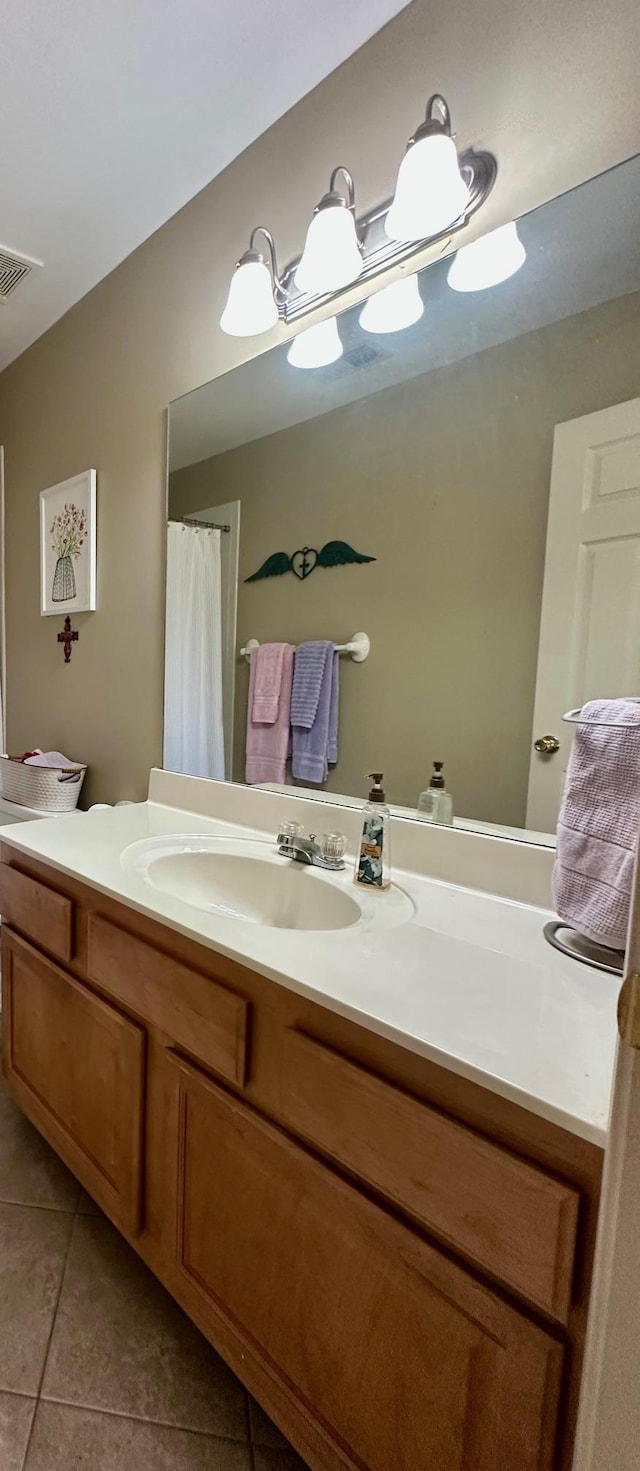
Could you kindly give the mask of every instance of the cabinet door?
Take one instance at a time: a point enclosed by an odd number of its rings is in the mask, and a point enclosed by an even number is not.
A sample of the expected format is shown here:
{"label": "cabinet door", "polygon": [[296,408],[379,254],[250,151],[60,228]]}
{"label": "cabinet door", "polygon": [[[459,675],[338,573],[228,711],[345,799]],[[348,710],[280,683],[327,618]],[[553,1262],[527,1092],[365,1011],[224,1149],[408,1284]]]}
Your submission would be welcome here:
{"label": "cabinet door", "polygon": [[4,1016],[3,1070],[13,1097],[116,1224],[132,1235],[140,1225],[145,1042],[144,1030],[42,956],[35,949],[3,926],[2,943]]}
{"label": "cabinet door", "polygon": [[173,1055],[179,1143],[176,1177],[177,1268],[205,1304],[242,1332],[308,1409],[347,1464],[372,1471],[497,1471],[542,1471],[552,1465],[562,1349],[558,1342],[415,1233],[376,1205],[282,1133]]}

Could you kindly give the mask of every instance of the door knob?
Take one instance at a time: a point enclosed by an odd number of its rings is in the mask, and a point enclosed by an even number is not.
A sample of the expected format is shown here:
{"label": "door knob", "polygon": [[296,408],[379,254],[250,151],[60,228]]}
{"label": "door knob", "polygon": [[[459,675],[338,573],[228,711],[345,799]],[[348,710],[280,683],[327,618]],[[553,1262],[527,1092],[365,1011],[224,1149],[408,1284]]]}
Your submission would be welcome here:
{"label": "door knob", "polygon": [[548,755],[555,754],[560,748],[560,742],[557,737],[550,735],[546,735],[535,740],[534,745],[535,751],[541,754]]}

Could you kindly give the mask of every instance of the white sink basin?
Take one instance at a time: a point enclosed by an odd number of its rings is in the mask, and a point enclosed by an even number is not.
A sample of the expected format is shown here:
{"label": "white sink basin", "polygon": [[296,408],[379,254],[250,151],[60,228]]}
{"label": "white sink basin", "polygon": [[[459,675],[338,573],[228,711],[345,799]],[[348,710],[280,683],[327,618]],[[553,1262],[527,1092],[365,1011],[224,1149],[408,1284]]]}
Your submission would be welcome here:
{"label": "white sink basin", "polygon": [[394,927],[413,918],[414,904],[404,891],[395,885],[383,892],[355,888],[349,864],[344,871],[330,872],[279,856],[274,843],[254,837],[220,836],[197,834],[170,834],[142,840],[128,847],[120,857],[123,870],[157,892],[209,914],[264,927],[295,931],[341,931],[363,923],[366,928]]}
{"label": "white sink basin", "polygon": [[181,836],[141,841],[126,850],[121,860],[125,871],[135,873],[153,888],[202,910],[251,923],[276,928],[302,930],[338,930],[347,928],[361,921],[363,911],[356,894],[344,889],[345,874],[330,876],[315,868],[282,858],[268,846],[251,840]]}
{"label": "white sink basin", "polygon": [[186,852],[156,858],[148,867],[147,876],[152,886],[203,909],[211,909],[237,919],[284,929],[341,929],[358,922],[361,917],[360,907],[351,896],[323,881],[318,882],[315,871],[296,863],[275,863],[253,857],[203,851],[195,853]]}

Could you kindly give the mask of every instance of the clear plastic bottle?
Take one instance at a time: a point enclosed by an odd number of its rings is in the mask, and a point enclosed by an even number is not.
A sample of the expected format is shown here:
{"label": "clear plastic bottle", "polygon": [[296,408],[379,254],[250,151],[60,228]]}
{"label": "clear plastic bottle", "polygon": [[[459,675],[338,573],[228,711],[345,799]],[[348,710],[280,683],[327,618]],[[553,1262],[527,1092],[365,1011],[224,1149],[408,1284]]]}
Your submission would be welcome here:
{"label": "clear plastic bottle", "polygon": [[453,799],[451,795],[446,789],[442,762],[436,761],[428,788],[421,792],[418,799],[417,812],[419,816],[439,825],[453,825]]}
{"label": "clear plastic bottle", "polygon": [[391,881],[389,837],[390,829],[390,811],[386,803],[382,784],[383,773],[370,773],[370,779],[374,782],[363,810],[363,823],[361,839],[355,865],[354,882],[361,885],[383,889],[389,887]]}

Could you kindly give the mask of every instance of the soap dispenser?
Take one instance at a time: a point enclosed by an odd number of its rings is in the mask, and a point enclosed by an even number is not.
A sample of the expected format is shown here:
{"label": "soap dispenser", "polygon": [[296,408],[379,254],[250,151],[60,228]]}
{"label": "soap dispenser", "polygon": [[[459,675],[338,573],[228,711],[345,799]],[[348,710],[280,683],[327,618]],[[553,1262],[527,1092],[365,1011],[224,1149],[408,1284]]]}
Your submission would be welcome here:
{"label": "soap dispenser", "polygon": [[369,793],[369,798],[363,809],[363,823],[361,839],[354,872],[354,882],[368,887],[387,888],[390,884],[390,857],[389,848],[390,810],[386,804],[384,791],[382,785],[383,773],[370,773],[370,779],[373,783]]}
{"label": "soap dispenser", "polygon": [[442,762],[434,761],[434,768],[428,788],[421,792],[418,800],[417,809],[418,815],[440,825],[453,825],[453,800],[451,795],[446,789]]}

